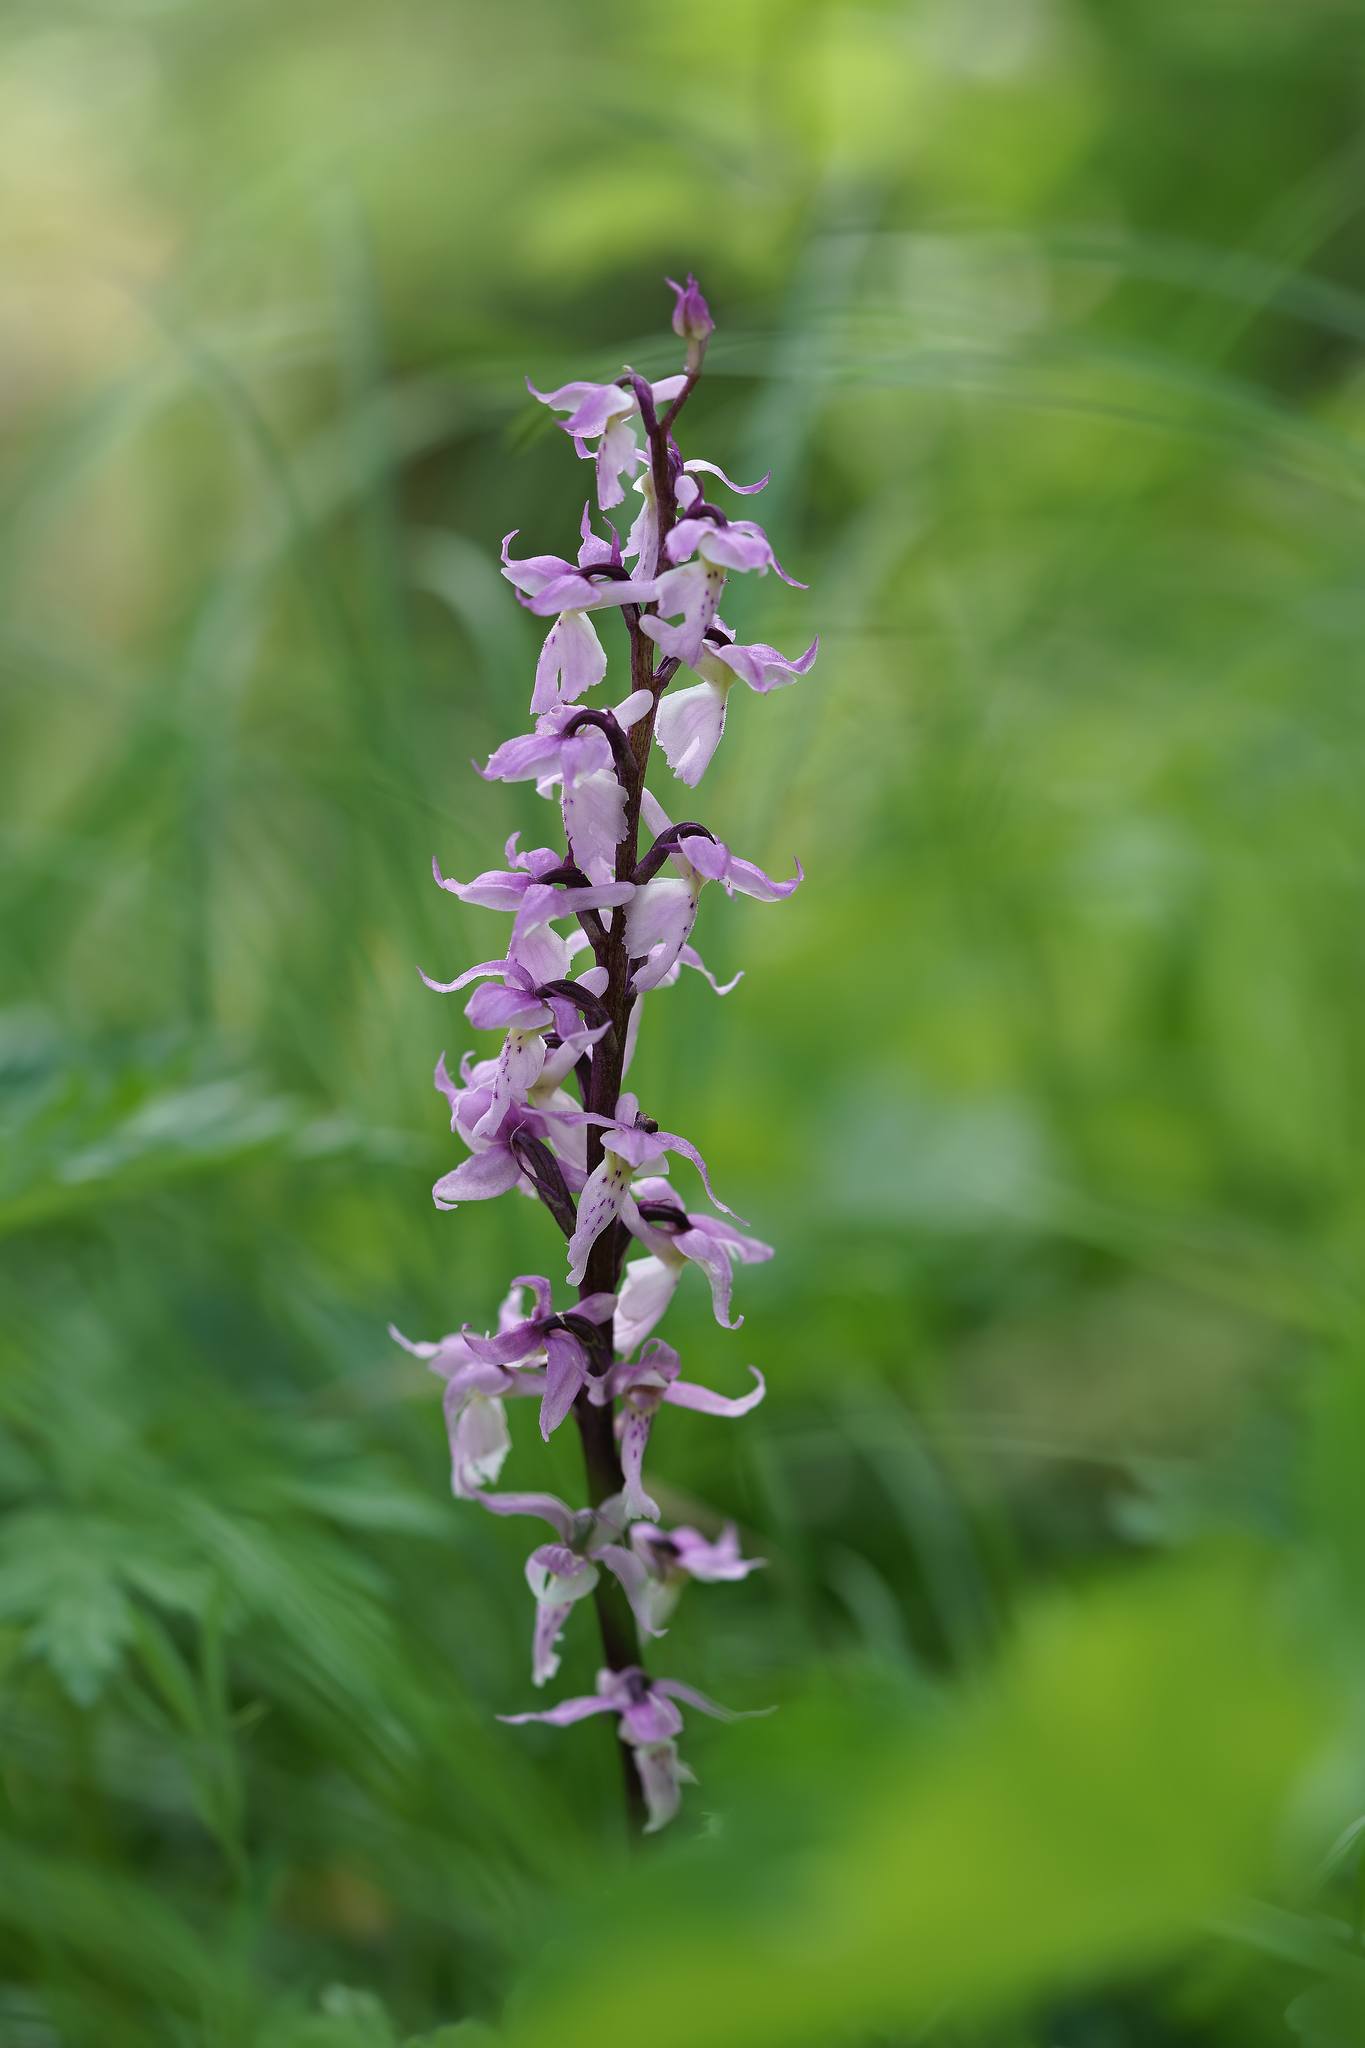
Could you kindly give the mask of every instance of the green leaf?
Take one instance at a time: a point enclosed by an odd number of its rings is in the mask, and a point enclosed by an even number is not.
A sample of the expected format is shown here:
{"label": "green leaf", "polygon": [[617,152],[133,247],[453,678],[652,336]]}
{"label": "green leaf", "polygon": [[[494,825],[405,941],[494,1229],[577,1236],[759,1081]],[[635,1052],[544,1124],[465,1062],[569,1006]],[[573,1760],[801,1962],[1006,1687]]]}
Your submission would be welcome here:
{"label": "green leaf", "polygon": [[54,1589],[46,1612],[27,1634],[28,1650],[46,1659],[76,1704],[87,1706],[95,1701],[118,1664],[131,1633],[132,1621],[129,1601],[114,1577],[94,1562],[80,1573],[66,1576]]}
{"label": "green leaf", "polygon": [[6,1529],[0,1553],[0,1619],[27,1621],[25,1649],[48,1663],[72,1698],[83,1707],[93,1703],[117,1665],[132,1634],[133,1614],[118,1574],[118,1547],[112,1531],[102,1523],[66,1521],[52,1515],[35,1513],[13,1518]]}
{"label": "green leaf", "polygon": [[316,1157],[356,1147],[360,1134],[339,1120],[320,1121],[301,1102],[270,1092],[256,1075],[204,1070],[188,1043],[143,1041],[118,1060],[45,1030],[42,1018],[0,1012],[0,1096],[4,1105],[7,1141],[0,1167],[0,1234],[66,1219],[111,1201],[147,1193],[190,1176],[224,1172],[255,1156],[290,1148],[300,1156]]}

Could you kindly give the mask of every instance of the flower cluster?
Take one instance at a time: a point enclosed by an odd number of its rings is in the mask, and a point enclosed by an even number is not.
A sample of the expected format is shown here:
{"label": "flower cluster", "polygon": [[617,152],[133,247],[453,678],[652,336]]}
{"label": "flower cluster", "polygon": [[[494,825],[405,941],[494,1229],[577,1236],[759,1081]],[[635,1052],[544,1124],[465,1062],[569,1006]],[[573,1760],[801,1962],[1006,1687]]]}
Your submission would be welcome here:
{"label": "flower cluster", "polygon": [[[711,480],[742,496],[765,484],[734,485],[714,463],[681,458],[673,428],[700,375],[713,320],[694,278],[675,291],[674,331],[687,345],[683,372],[652,383],[628,371],[611,384],[576,382],[533,396],[559,414],[579,456],[593,464],[596,502],[584,508],[576,557],[512,554],[515,531],[502,541],[503,573],[529,612],[548,622],[529,707],[532,729],[501,744],[481,772],[488,781],[529,782],[559,810],[566,850],[508,842],[503,865],[461,883],[432,868],[443,891],[513,918],[505,953],[428,987],[446,995],[474,986],[464,1012],[473,1030],[501,1035],[491,1056],[464,1055],[453,1079],[442,1055],[434,1077],[465,1155],[432,1191],[441,1209],[517,1190],[544,1203],[567,1240],[566,1280],[577,1296],[558,1309],[550,1279],[535,1274],[514,1279],[490,1333],[467,1326],[433,1344],[399,1340],[442,1379],[455,1494],[497,1514],[538,1518],[552,1533],[526,1561],[534,1608],[530,1676],[539,1687],[557,1674],[559,1640],[581,1601],[595,1602],[606,1661],[594,1694],[505,1720],[567,1724],[594,1713],[616,1713],[633,1804],[649,1831],[671,1819],[691,1774],[679,1758],[680,1702],[714,1715],[724,1712],[688,1685],[646,1675],[640,1645],[660,1635],[686,1583],[742,1579],[763,1561],[743,1557],[736,1529],[664,1528],[644,1471],[654,1418],[666,1404],[736,1418],[763,1399],[764,1381],[731,1396],[682,1378],[678,1353],[653,1333],[690,1265],[705,1275],[718,1324],[730,1330],[733,1267],[772,1256],[715,1194],[705,1162],[689,1139],[661,1127],[625,1088],[646,995],[673,985],[688,967],[723,994],[691,942],[704,885],[771,903],[792,894],[803,874],[776,880],[695,821],[673,823],[646,783],[655,739],[675,778],[695,788],[719,745],[735,683],[762,694],[808,673],[817,643],[792,660],[765,643],[739,644],[719,613],[730,576],[783,572],[761,527],[710,502]],[[507,1400],[534,1397],[545,1440],[573,1414],[585,1456],[588,1504],[576,1510],[551,1493],[494,1491],[510,1448]],[[583,703],[609,674],[597,622],[611,613],[624,625],[630,688],[610,709]],[[686,1208],[668,1178],[675,1158],[696,1171],[715,1214]],[[625,539],[608,517],[631,491],[639,502]]]}

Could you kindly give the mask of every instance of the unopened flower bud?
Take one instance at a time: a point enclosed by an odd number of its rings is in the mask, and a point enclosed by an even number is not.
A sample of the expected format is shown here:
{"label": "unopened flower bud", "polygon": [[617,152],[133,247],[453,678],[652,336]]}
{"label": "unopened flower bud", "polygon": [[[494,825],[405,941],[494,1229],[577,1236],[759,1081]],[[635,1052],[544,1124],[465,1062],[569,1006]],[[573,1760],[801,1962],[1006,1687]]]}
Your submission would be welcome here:
{"label": "unopened flower bud", "polygon": [[666,281],[675,294],[675,305],[672,318],[673,332],[688,342],[686,365],[689,375],[700,367],[707,339],[715,329],[706,301],[693,274],[689,273],[684,287],[671,278]]}

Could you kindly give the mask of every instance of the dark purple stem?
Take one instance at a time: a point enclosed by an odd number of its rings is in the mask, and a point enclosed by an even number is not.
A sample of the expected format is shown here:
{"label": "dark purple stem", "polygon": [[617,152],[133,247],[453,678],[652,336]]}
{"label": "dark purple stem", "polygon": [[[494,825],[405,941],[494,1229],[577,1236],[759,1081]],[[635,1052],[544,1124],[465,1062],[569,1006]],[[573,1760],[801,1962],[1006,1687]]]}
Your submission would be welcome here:
{"label": "dark purple stem", "polygon": [[[660,692],[677,666],[666,662],[656,674],[653,642],[641,631],[637,607],[622,607],[630,642],[632,692],[647,690],[653,699],[650,711],[625,735],[608,713],[587,710],[576,715],[567,730],[591,725],[606,732],[626,798],[625,831],[616,851],[616,879],[633,882],[638,876],[641,802]],[[584,1092],[586,1109],[613,1118],[619,1103],[630,1014],[634,999],[624,938],[624,915],[618,911],[597,952],[608,977],[600,1008],[613,1026],[593,1049]],[[594,1405],[583,1391],[576,1399],[574,1413],[583,1449],[590,1505],[596,1506],[625,1488],[610,1404]],[[661,422],[656,415],[650,387],[641,379],[631,377],[648,442],[661,545],[677,517],[668,430],[696,381],[699,365]],[[593,1594],[606,1665],[616,1671],[639,1665],[635,1629],[626,1599],[613,1577],[603,1572]],[[614,1228],[601,1233],[589,1256],[578,1296],[618,1290],[628,1235]],[[642,1831],[647,1811],[628,1746],[622,1745],[628,1815],[634,1835]],[[588,1348],[591,1373],[598,1379],[610,1371],[614,1359],[610,1324],[595,1326]],[[593,1172],[602,1159],[602,1127],[587,1126],[586,1171]]]}

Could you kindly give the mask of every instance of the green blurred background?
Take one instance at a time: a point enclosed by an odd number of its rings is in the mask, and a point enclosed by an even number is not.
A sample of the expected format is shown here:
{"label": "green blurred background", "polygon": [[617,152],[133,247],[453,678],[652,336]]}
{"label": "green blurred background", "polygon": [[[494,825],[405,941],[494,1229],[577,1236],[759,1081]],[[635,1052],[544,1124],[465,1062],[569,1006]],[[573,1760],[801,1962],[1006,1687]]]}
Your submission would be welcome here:
{"label": "green blurred background", "polygon": [[[730,0],[675,8],[452,0],[9,0],[0,28],[0,584],[3,1002],[0,1012],[0,2042],[7,2048],[376,2048],[421,2039],[768,2048],[839,2042],[1040,2048],[1359,2043],[1360,1586],[1365,1557],[1362,1253],[1365,17],[1357,0]],[[625,1865],[610,1733],[509,1731],[491,1717],[529,1704],[527,1533],[451,1503],[436,1387],[384,1337],[487,1322],[509,1275],[561,1257],[550,1222],[519,1202],[437,1215],[428,1187],[455,1160],[430,1068],[469,1042],[459,1009],[418,984],[489,953],[502,926],[432,890],[427,865],[472,874],[537,807],[467,768],[524,719],[537,636],[496,571],[499,536],[558,551],[575,536],[585,475],[521,384],[673,366],[662,275],[692,268],[719,322],[685,450],[775,477],[759,513],[808,596],[765,580],[726,607],[745,634],[823,650],[806,683],[734,705],[725,745],[690,809],[775,872],[801,854],[808,885],[781,909],[708,897],[697,936],[711,966],[748,975],[723,1006],[697,982],[652,1001],[638,1082],[780,1257],[741,1276],[742,1334],[721,1333],[688,1283],[669,1326],[694,1376],[734,1392],[757,1361],[771,1398],[742,1426],[667,1416],[652,1457],[669,1514],[736,1519],[772,1568],[742,1586],[694,1593],[662,1646],[669,1669],[775,1721],[688,1732],[701,1783],[671,1841]],[[547,1457],[522,1434],[509,1478],[576,1490],[567,1431]],[[588,1616],[573,1626],[560,1689],[592,1682]]]}

